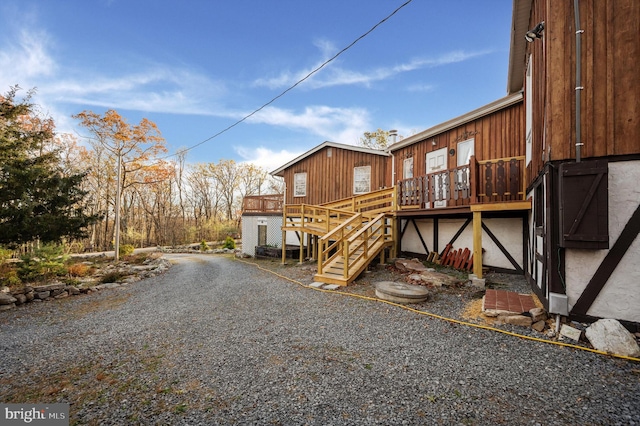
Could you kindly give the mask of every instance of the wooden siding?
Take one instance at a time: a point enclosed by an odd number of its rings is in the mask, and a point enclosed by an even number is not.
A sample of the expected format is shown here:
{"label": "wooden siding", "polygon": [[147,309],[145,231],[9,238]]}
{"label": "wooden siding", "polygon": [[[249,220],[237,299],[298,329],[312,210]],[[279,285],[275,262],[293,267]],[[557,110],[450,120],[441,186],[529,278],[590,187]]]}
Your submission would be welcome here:
{"label": "wooden siding", "polygon": [[[635,154],[640,153],[640,90],[637,61],[640,54],[640,2],[636,0],[580,0],[580,29],[584,30],[581,40],[582,45],[581,112],[581,158],[589,158]],[[533,56],[533,94],[524,94],[533,97],[533,159],[530,177],[534,179],[546,161],[576,159],[575,110],[575,88],[576,32],[573,2],[561,2],[550,0],[534,0],[530,24],[530,29],[541,21],[545,21],[545,38],[528,44],[529,51]]]}
{"label": "wooden siding", "polygon": [[[473,138],[475,142],[475,158],[479,161],[525,155],[525,135],[524,106],[521,101],[511,106],[467,123],[429,138],[399,149],[393,152],[395,160],[395,183],[403,179],[403,160],[413,157],[413,176],[419,176],[426,175],[426,154],[439,149],[456,150],[455,154],[447,156],[447,169],[453,169],[457,167],[457,143]],[[434,139],[437,145],[431,144]]]}
{"label": "wooden siding", "polygon": [[[333,147],[326,147],[303,159],[283,171],[286,187],[286,204],[306,204],[317,205],[354,196],[353,183],[354,167],[371,166],[371,191],[391,186],[391,181],[388,162],[390,157],[386,156],[366,153]],[[295,173],[307,173],[306,197],[294,197],[294,177]],[[331,148],[331,157],[327,154]]]}

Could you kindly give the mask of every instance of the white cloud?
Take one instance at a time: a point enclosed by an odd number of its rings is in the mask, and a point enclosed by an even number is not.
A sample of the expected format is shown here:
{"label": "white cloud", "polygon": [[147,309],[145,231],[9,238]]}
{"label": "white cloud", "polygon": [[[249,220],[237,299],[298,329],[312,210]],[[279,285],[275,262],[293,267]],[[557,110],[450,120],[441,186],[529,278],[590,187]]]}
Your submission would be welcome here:
{"label": "white cloud", "polygon": [[337,142],[350,143],[354,134],[360,135],[370,127],[369,123],[370,119],[368,111],[360,108],[337,108],[326,106],[308,106],[300,113],[296,113],[289,110],[273,107],[267,107],[247,120],[254,123],[262,123],[312,132],[324,140],[329,140]]}
{"label": "white cloud", "polygon": [[271,172],[284,165],[301,155],[307,151],[295,152],[286,150],[274,151],[268,148],[262,147],[255,148],[243,147],[236,147],[236,152],[244,160],[243,162],[251,163],[264,169]]}
{"label": "white cloud", "polygon": [[[314,89],[345,85],[362,85],[366,87],[375,82],[384,80],[394,77],[395,75],[420,69],[437,67],[465,61],[476,57],[485,55],[492,52],[486,51],[468,52],[457,50],[432,58],[416,58],[407,62],[387,67],[379,67],[366,71],[358,71],[341,68],[337,63],[332,62],[303,83],[305,87]],[[309,68],[293,73],[288,70],[275,77],[258,79],[253,82],[254,86],[262,86],[272,89],[283,88],[293,85],[302,79],[332,56],[331,51],[335,51],[334,46],[328,42],[316,43],[322,52],[322,59],[316,64]]]}

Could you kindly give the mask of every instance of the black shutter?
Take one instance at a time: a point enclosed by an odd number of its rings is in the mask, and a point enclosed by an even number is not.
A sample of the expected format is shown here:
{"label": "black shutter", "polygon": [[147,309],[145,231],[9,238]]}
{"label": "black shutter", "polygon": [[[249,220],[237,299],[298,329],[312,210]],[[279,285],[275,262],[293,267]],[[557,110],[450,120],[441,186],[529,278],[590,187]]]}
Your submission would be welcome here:
{"label": "black shutter", "polygon": [[608,160],[597,160],[577,163],[564,163],[560,165],[559,170],[560,232],[559,245],[566,248],[609,249],[608,220]]}

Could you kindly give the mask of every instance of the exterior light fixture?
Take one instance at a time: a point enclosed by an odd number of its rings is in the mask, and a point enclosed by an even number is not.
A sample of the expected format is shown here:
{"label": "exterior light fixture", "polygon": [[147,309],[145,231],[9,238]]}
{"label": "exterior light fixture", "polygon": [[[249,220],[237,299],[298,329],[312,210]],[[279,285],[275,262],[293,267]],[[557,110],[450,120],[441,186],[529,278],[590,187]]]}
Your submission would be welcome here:
{"label": "exterior light fixture", "polygon": [[530,43],[535,41],[536,39],[541,38],[542,38],[542,34],[544,30],[545,25],[544,21],[543,21],[538,24],[532,29],[528,31],[525,35],[525,39]]}

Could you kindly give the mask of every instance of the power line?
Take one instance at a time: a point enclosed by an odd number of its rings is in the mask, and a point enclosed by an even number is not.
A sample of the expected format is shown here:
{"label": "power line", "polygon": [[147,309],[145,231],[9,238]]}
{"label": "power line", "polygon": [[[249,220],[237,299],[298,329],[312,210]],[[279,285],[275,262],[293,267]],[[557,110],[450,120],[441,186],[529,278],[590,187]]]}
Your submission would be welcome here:
{"label": "power line", "polygon": [[237,126],[273,103],[280,98],[319,71],[353,46],[358,42],[367,36],[377,28],[388,20],[403,8],[414,0],[408,0],[388,15],[377,23],[367,31],[352,42],[333,56],[292,85],[270,100],[261,106],[232,124],[206,139],[190,147],[182,149],[173,154],[168,155],[159,159],[163,159],[175,156],[189,151],[210,141]]}

